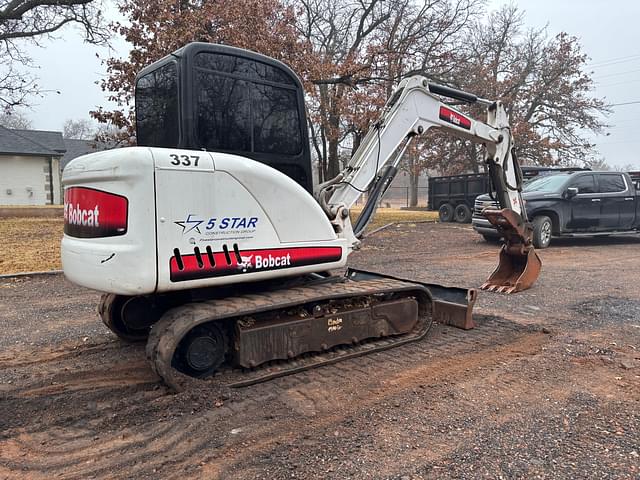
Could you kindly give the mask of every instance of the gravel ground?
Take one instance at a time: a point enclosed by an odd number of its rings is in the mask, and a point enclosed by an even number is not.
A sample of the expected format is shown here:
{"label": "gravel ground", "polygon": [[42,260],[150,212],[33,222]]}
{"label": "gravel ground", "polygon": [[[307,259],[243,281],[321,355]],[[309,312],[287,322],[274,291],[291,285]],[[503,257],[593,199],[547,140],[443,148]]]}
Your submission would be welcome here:
{"label": "gravel ground", "polygon": [[[123,345],[104,329],[94,313],[99,294],[70,285],[60,276],[13,279],[0,282],[0,478],[196,478],[273,479],[296,478],[412,479],[435,478],[640,478],[640,294],[636,283],[640,262],[640,239],[626,238],[559,240],[542,253],[543,272],[534,289],[511,296],[482,292],[476,308],[477,329],[466,332],[438,324],[424,341],[243,389],[231,389],[205,381],[186,393],[169,394],[147,367],[142,345]],[[465,225],[417,224],[389,228],[367,239],[366,247],[352,256],[352,266],[430,282],[477,287],[496,264],[498,246],[484,243]]]}

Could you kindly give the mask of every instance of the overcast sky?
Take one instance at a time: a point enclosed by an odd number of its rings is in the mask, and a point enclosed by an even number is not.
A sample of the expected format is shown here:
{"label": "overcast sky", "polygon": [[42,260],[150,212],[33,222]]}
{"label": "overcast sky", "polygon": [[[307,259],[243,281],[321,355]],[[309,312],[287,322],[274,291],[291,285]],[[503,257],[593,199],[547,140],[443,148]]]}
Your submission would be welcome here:
{"label": "overcast sky", "polygon": [[[580,38],[584,52],[591,58],[589,67],[594,73],[593,77],[597,84],[595,94],[613,104],[640,101],[640,4],[639,0],[519,0],[513,2],[526,12],[525,23],[533,28],[548,25],[549,36],[564,31]],[[76,28],[68,27],[58,35],[58,39],[47,43],[44,48],[30,48],[34,64],[41,65],[38,72],[43,89],[61,92],[47,94],[44,99],[38,99],[32,110],[26,112],[36,129],[61,130],[65,120],[89,118],[88,112],[98,106],[107,104],[105,95],[96,83],[107,73],[96,53],[103,58],[111,56],[109,50],[84,44]],[[594,137],[600,154],[611,165],[620,166],[632,165],[640,171],[640,137],[635,131],[635,125],[640,119],[640,103],[614,106],[614,112],[607,120],[611,126],[607,136]],[[124,57],[128,54],[127,43],[115,37],[112,54]],[[489,0],[488,8],[496,8],[506,2]],[[115,16],[113,8],[110,15]]]}

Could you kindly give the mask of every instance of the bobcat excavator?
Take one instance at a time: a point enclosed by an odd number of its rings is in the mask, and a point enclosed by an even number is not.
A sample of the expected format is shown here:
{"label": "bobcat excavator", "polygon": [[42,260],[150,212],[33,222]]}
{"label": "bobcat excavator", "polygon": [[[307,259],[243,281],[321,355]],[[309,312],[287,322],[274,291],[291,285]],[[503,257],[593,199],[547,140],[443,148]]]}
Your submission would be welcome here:
{"label": "bobcat excavator", "polygon": [[[520,194],[522,179],[515,157],[507,115],[502,104],[429,82],[425,77],[415,76],[402,80],[348,164],[338,176],[314,188],[302,86],[296,75],[284,64],[256,53],[225,46],[193,42],[140,71],[135,83],[137,146],[90,154],[73,160],[64,170],[64,231],[61,256],[66,277],[76,284],[104,292],[98,309],[103,322],[124,340],[147,340],[146,353],[155,372],[173,389],[182,389],[190,378],[215,377],[236,387],[423,339],[434,319],[469,328],[476,291],[429,284],[351,268],[339,275],[330,272],[345,267],[349,254],[357,248],[380,200],[395,175],[404,151],[414,138],[434,128],[486,146],[486,161],[500,209],[483,212],[505,237],[498,267],[481,288],[510,293],[531,287],[542,265],[531,243],[531,232]],[[441,101],[441,97],[485,105],[488,122],[478,122]],[[368,199],[359,217],[352,226],[349,209],[365,191]]]}

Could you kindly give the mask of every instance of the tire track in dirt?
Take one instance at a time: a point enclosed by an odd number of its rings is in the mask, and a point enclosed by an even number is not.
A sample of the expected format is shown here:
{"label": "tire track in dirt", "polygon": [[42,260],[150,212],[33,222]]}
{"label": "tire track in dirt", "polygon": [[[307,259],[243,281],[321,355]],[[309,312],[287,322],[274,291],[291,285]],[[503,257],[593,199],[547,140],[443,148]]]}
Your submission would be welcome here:
{"label": "tire track in dirt", "polygon": [[[409,368],[392,368],[384,372],[384,379],[380,378],[365,387],[367,394],[354,399],[347,390],[337,388],[332,397],[328,415],[316,415],[313,411],[308,416],[288,425],[287,434],[276,428],[266,433],[267,443],[260,444],[259,448],[251,447],[231,457],[231,462],[220,465],[216,464],[216,471],[221,473],[220,477],[251,478],[254,473],[261,470],[265,465],[252,464],[252,458],[265,459],[277,457],[276,451],[286,444],[290,445],[299,440],[291,440],[291,432],[307,432],[296,437],[320,439],[328,432],[339,428],[352,417],[377,409],[390,410],[401,406],[393,399],[410,390],[423,388],[441,390],[450,378],[464,379],[473,375],[478,369],[494,364],[499,361],[508,362],[513,358],[539,353],[541,346],[547,343],[548,336],[537,331],[503,340],[500,345],[493,345],[471,354],[465,354],[463,361],[455,361],[455,357],[443,355],[435,350],[424,356],[424,362],[414,362],[414,366]],[[454,448],[449,444],[445,449],[438,449],[438,456]],[[307,393],[315,398],[315,389],[307,389]],[[225,447],[228,454],[234,449],[233,444]],[[376,475],[385,478],[385,471],[376,471]],[[408,362],[417,359],[412,355]],[[204,473],[214,473],[205,468]],[[335,478],[340,478],[338,471]]]}
{"label": "tire track in dirt", "polygon": [[[0,441],[1,452],[0,460],[6,469],[3,474],[10,476],[26,472],[34,478],[64,472],[65,478],[109,477],[109,472],[126,470],[130,476],[142,477],[200,468],[202,460],[209,464],[203,472],[211,473],[229,471],[255,453],[272,450],[275,441],[290,437],[293,424],[305,429],[309,419],[320,418],[324,429],[371,401],[380,402],[418,381],[437,383],[442,376],[433,377],[436,366],[443,376],[456,375],[465,368],[449,359],[465,353],[499,349],[525,338],[545,339],[544,334],[501,319],[485,317],[477,330],[465,332],[438,325],[425,341],[239,390],[231,390],[205,383],[195,391],[177,395],[167,395],[163,387],[159,387],[144,360],[142,347],[122,346],[118,343],[80,348],[65,355],[59,348],[54,354],[49,351],[29,362],[1,362],[0,375],[9,369],[19,378],[10,392],[3,392],[3,406],[22,412],[19,419],[8,422]],[[253,425],[250,437],[230,433],[236,425]],[[495,356],[474,353],[471,358],[482,363],[494,361]],[[41,369],[37,379],[22,375],[35,367]],[[289,429],[282,430],[281,417],[288,418]],[[239,445],[240,441],[252,444],[251,448]]]}

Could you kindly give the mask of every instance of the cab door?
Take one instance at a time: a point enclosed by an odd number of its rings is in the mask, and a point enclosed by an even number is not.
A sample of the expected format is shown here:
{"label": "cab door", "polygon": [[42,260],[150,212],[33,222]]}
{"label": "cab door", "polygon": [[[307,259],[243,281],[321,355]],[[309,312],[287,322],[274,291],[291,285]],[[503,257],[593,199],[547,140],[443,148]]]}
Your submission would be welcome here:
{"label": "cab door", "polygon": [[568,200],[570,213],[567,228],[568,231],[593,231],[599,228],[601,201],[593,174],[585,174],[574,177],[567,185],[567,188],[578,188],[578,194]]}
{"label": "cab door", "polygon": [[602,173],[598,175],[598,189],[601,196],[601,225],[603,230],[622,230],[631,228],[635,218],[635,203],[633,193],[626,181],[625,177],[619,173]]}

